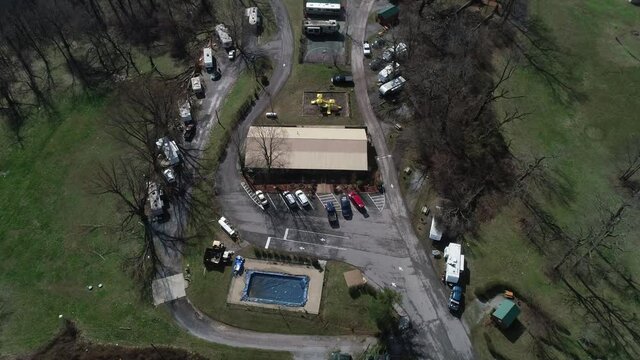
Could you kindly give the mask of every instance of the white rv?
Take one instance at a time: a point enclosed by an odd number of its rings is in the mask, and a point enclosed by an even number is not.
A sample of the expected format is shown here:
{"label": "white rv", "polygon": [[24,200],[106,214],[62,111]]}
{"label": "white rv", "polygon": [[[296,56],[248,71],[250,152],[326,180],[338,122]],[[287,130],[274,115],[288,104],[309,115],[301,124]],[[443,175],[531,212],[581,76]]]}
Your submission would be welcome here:
{"label": "white rv", "polygon": [[401,90],[404,85],[406,81],[402,76],[400,76],[380,86],[379,91],[380,96],[384,96],[395,93]]}
{"label": "white rv", "polygon": [[158,150],[162,152],[166,160],[166,161],[161,164],[164,166],[172,166],[177,165],[180,161],[179,153],[179,149],[177,145],[174,140],[169,140],[166,136],[157,140],[156,143]]}
{"label": "white rv", "polygon": [[260,23],[260,19],[259,10],[257,7],[250,7],[245,9],[245,16],[247,16],[249,26],[253,27],[257,27]]}
{"label": "white rv", "polygon": [[215,61],[213,56],[212,49],[206,46],[203,50],[203,59],[205,69],[209,72],[212,71],[215,67]]}
{"label": "white rv", "polygon": [[225,217],[221,217],[218,221],[218,222],[221,227],[230,237],[234,238],[237,236],[237,232],[233,228],[229,222]]}
{"label": "white rv", "polygon": [[340,16],[342,12],[342,8],[340,2],[324,2],[321,0],[311,1],[306,2],[305,7],[305,16],[312,16],[316,15],[321,16]]}
{"label": "white rv", "polygon": [[461,276],[464,271],[464,255],[462,255],[462,249],[460,244],[454,243],[450,243],[444,250],[444,257],[446,261],[445,280],[447,283],[456,284],[459,282]]}
{"label": "white rv", "polygon": [[191,78],[190,85],[191,83],[191,88],[194,93],[194,94],[199,95],[204,94],[204,88],[203,88],[201,80],[199,76],[198,76]]}
{"label": "white rv", "polygon": [[223,48],[229,48],[233,46],[233,42],[228,30],[224,24],[219,24],[215,26],[215,31],[218,37]]}
{"label": "white rv", "polygon": [[385,83],[390,81],[400,74],[400,65],[396,62],[392,62],[394,63],[389,64],[382,70],[378,73],[378,82],[381,83]]}

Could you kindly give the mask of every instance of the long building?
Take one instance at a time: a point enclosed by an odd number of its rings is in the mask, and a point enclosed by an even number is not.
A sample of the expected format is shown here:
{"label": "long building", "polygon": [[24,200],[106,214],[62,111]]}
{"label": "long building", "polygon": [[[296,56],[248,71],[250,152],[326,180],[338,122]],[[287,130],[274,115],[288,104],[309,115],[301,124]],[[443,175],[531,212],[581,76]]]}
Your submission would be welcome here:
{"label": "long building", "polygon": [[246,167],[257,169],[267,169],[267,157],[272,159],[271,168],[281,170],[296,170],[352,172],[365,172],[369,170],[368,161],[368,146],[367,135],[364,128],[325,127],[314,126],[306,127],[270,127],[252,126],[249,130],[246,143],[245,160]]}

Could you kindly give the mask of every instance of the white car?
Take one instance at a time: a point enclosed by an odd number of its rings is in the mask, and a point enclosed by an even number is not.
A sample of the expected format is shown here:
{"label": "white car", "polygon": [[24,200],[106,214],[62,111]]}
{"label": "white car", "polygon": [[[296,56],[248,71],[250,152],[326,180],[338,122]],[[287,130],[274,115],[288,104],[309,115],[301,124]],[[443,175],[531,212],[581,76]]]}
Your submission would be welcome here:
{"label": "white car", "polygon": [[363,50],[364,56],[370,56],[371,54],[371,47],[369,43],[365,41],[363,45]]}
{"label": "white car", "polygon": [[263,206],[268,205],[268,201],[264,193],[260,190],[259,190],[255,192],[255,194],[257,197],[259,201]]}
{"label": "white car", "polygon": [[234,49],[228,51],[228,59],[230,60],[234,60],[236,56],[236,50]]}
{"label": "white car", "polygon": [[301,190],[297,190],[295,193],[296,196],[298,200],[303,207],[308,206],[309,206],[309,200],[305,193]]}
{"label": "white car", "polygon": [[175,183],[176,182],[175,173],[173,169],[172,168],[168,168],[163,171],[163,175],[168,183],[171,184]]}

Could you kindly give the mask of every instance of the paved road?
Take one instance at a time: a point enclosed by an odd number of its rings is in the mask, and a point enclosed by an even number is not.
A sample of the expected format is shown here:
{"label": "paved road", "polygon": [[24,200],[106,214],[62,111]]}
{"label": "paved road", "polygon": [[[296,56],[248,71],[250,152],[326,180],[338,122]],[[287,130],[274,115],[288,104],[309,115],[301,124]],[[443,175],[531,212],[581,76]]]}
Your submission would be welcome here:
{"label": "paved road", "polygon": [[[392,211],[396,225],[409,253],[409,260],[403,276],[404,284],[400,291],[403,295],[402,305],[419,331],[417,346],[421,351],[420,358],[449,359],[469,359],[474,357],[467,328],[463,322],[450,315],[445,304],[446,294],[444,294],[437,275],[429,265],[430,261],[412,228],[410,218],[398,185],[399,183],[393,160],[388,150],[383,131],[372,109],[368,96],[357,96],[357,103],[377,152],[379,166],[387,192],[387,205]],[[367,94],[367,86],[364,65],[364,58],[361,45],[365,37],[366,25],[369,12],[375,0],[349,1],[350,34],[353,40],[351,52],[351,65],[357,94]]]}
{"label": "paved road", "polygon": [[[231,327],[211,319],[193,306],[186,297],[167,303],[168,307],[176,322],[191,334],[207,341],[232,346],[292,352],[296,359],[315,360],[326,359],[329,351],[337,349],[355,353],[375,343],[375,339],[366,337],[346,336],[306,336],[260,333]],[[279,30],[277,39],[264,47],[274,61],[274,71],[269,84],[244,122],[239,125],[236,131],[245,133],[253,120],[264,114],[269,104],[269,94],[277,94],[290,75],[293,56],[293,41],[291,27],[286,9],[280,1],[272,0],[271,4]],[[216,124],[212,115],[220,106],[237,78],[240,66],[222,62],[223,78],[216,84],[209,82],[208,97],[201,102],[203,111],[197,135],[192,144],[196,149],[203,149],[208,143],[210,135]],[[158,272],[159,278],[182,272],[181,245],[167,246],[156,237],[157,253],[161,260],[163,266]],[[225,161],[220,164],[218,182],[233,184],[239,188],[239,177],[237,169],[238,154],[230,144]],[[168,222],[157,225],[158,233],[173,236],[182,230],[176,218],[186,222],[186,216],[176,216],[175,212],[185,213],[187,209],[173,209],[169,212],[173,215]]]}

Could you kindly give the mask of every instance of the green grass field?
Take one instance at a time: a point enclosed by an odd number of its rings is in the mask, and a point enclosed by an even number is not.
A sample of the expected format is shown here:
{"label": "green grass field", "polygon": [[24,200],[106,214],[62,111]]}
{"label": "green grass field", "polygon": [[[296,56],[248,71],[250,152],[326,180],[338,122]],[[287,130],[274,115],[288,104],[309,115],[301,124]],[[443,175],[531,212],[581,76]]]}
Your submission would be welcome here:
{"label": "green grass field", "polygon": [[[5,146],[0,154],[1,185],[0,190],[0,258],[0,355],[24,353],[44,344],[58,331],[61,324],[59,313],[76,322],[85,336],[94,341],[147,347],[151,343],[186,348],[217,358],[241,354],[249,358],[273,359],[284,354],[236,349],[208,344],[191,337],[175,325],[165,310],[139,300],[139,289],[122,270],[122,262],[134,248],[134,244],[119,241],[113,230],[119,221],[117,205],[111,197],[102,197],[92,194],[91,181],[99,163],[107,161],[123,151],[122,145],[105,133],[100,115],[104,110],[103,99],[84,99],[72,101],[65,105],[61,123],[54,124],[47,121],[34,119],[25,131],[25,150]],[[86,290],[86,285],[104,283],[103,289]]]}
{"label": "green grass field", "polygon": [[[530,14],[540,18],[552,33],[561,51],[562,60],[567,63],[573,74],[571,86],[584,96],[573,103],[562,102],[530,68],[520,68],[506,86],[515,95],[526,95],[523,99],[499,104],[498,111],[516,106],[522,111],[533,112],[525,121],[510,124],[504,132],[516,157],[530,160],[535,156],[554,156],[548,163],[548,169],[564,186],[564,191],[555,197],[538,196],[544,207],[556,218],[561,226],[574,234],[586,229],[604,216],[598,209],[600,203],[610,208],[623,202],[633,202],[616,183],[626,144],[632,135],[638,136],[640,128],[637,118],[640,113],[640,103],[635,97],[635,90],[640,82],[640,63],[626,52],[640,56],[640,38],[632,34],[640,22],[640,11],[626,2],[613,0],[563,1],[536,0],[530,3]],[[517,222],[525,211],[513,201],[494,219],[483,225],[478,235],[466,243],[472,282],[467,291],[467,299],[473,299],[473,290],[491,283],[511,284],[545,310],[570,331],[573,341],[585,335],[584,318],[581,313],[568,306],[566,294],[562,286],[548,279],[543,272],[548,263],[524,237]],[[501,354],[509,358],[534,359],[529,336],[527,332],[515,342],[508,341],[501,333],[478,323],[474,330],[476,348],[483,358],[490,358],[485,333]],[[636,205],[628,209],[622,231],[629,240],[620,259],[629,269],[631,274],[637,274],[640,267],[637,248],[630,246],[631,241],[640,235],[637,219],[640,214]],[[624,306],[637,314],[639,304],[629,299]],[[616,36],[624,43],[624,49],[616,40]]]}
{"label": "green grass field", "polygon": [[[329,262],[327,267],[320,311],[319,315],[308,315],[284,311],[276,312],[249,306],[245,307],[227,304],[226,300],[232,275],[230,266],[221,271],[214,271],[203,273],[200,266],[202,254],[201,249],[194,248],[189,256],[191,264],[199,264],[192,269],[192,281],[187,291],[189,297],[196,307],[213,318],[233,326],[264,332],[299,334],[333,335],[350,334],[375,334],[376,326],[369,317],[368,308],[375,299],[370,295],[362,295],[354,299],[350,295],[344,280],[343,273],[353,268],[349,265],[336,262]],[[251,256],[250,249],[246,249],[241,253]]]}

